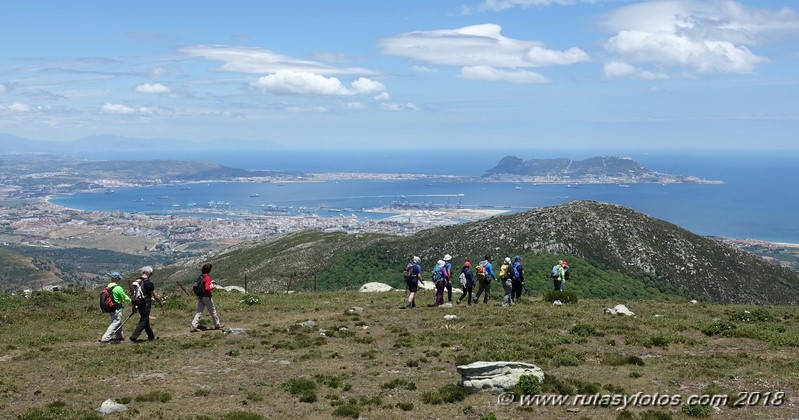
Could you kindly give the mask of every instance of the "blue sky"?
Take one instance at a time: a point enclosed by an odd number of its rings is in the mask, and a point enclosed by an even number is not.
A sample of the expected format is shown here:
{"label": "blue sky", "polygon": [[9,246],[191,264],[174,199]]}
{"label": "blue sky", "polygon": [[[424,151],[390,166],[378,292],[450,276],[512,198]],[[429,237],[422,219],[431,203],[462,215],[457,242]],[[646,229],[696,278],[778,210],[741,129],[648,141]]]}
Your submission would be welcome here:
{"label": "blue sky", "polygon": [[6,2],[0,42],[0,132],[33,139],[66,141],[96,135],[200,141],[223,146],[228,139],[244,140],[256,147],[303,148],[399,148],[648,149],[799,149],[795,136],[799,129],[799,14],[794,1],[467,0],[451,1],[294,0],[290,1],[13,1]]}

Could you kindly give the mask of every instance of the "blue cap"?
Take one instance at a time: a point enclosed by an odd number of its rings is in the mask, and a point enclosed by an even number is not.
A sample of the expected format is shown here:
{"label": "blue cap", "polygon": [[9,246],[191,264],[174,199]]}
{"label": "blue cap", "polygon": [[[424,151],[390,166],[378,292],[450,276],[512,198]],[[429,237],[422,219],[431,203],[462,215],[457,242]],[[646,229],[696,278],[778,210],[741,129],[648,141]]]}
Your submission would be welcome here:
{"label": "blue cap", "polygon": [[514,261],[518,261],[522,260],[522,257],[517,255],[517,256],[514,257]]}
{"label": "blue cap", "polygon": [[109,274],[110,277],[114,279],[122,279],[123,277],[121,273],[114,271]]}

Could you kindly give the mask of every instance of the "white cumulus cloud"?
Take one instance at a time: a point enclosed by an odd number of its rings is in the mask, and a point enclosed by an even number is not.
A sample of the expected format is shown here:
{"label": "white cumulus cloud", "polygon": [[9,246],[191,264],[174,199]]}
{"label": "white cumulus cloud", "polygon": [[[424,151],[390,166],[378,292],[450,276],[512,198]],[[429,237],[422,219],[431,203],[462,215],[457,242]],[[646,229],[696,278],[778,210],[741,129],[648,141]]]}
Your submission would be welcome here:
{"label": "white cumulus cloud", "polygon": [[167,86],[163,85],[159,83],[149,84],[151,83],[144,83],[146,84],[141,84],[135,87],[135,91],[141,93],[165,94],[171,92],[171,89]]}
{"label": "white cumulus cloud", "polygon": [[348,88],[337,78],[324,76],[307,72],[281,71],[259,78],[250,85],[267,93],[279,95],[312,95],[335,96],[349,96],[363,94],[372,94],[385,91],[385,86],[381,83],[362,77],[352,82],[352,88]]}
{"label": "white cumulus cloud", "polygon": [[[406,33],[382,39],[379,43],[379,48],[383,54],[410,58],[416,61],[437,65],[464,67],[465,73],[472,73],[471,67],[478,68],[487,67],[497,69],[507,69],[506,72],[524,74],[521,70],[531,68],[555,65],[570,65],[589,60],[589,55],[580,49],[575,47],[562,51],[550,49],[538,41],[518,40],[501,35],[502,27],[496,24],[482,24],[447,30],[419,31]],[[528,76],[533,83],[539,83],[541,79]],[[503,77],[494,80],[506,81]],[[525,77],[517,77],[517,82]]]}
{"label": "white cumulus cloud", "polygon": [[603,67],[603,76],[608,79],[617,78],[630,78],[648,80],[660,80],[669,78],[668,74],[660,73],[655,73],[639,69],[632,65],[621,61],[614,61],[605,64]]}
{"label": "white cumulus cloud", "polygon": [[388,92],[382,92],[372,98],[376,101],[386,101],[390,99],[390,96]]}
{"label": "white cumulus cloud", "polygon": [[461,78],[472,80],[497,81],[525,84],[534,83],[549,83],[548,79],[539,73],[523,70],[517,70],[509,71],[500,69],[496,69],[489,66],[468,66],[461,69]]}
{"label": "white cumulus cloud", "polygon": [[111,114],[133,114],[137,113],[137,109],[122,104],[104,103],[101,108],[102,111]]}
{"label": "white cumulus cloud", "polygon": [[758,64],[769,62],[768,58],[754,53],[752,49],[776,37],[799,34],[799,14],[787,8],[776,11],[759,8],[750,8],[731,0],[721,0],[705,2],[690,0],[661,0],[637,3],[616,9],[605,16],[602,23],[606,28],[614,33],[605,44],[605,49],[619,57],[622,61],[661,67],[684,67],[698,72],[751,73]]}

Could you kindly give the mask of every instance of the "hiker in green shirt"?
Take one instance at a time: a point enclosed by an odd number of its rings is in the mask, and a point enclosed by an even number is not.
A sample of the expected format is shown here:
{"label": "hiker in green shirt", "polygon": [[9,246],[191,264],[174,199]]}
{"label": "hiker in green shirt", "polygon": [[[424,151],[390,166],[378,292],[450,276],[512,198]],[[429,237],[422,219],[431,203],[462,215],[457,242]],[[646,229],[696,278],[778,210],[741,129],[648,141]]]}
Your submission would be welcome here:
{"label": "hiker in green shirt", "polygon": [[114,272],[109,275],[113,280],[105,287],[112,292],[112,298],[115,304],[113,311],[109,312],[111,320],[111,322],[105,333],[99,341],[103,343],[107,343],[113,340],[116,341],[120,341],[124,340],[122,329],[122,317],[123,303],[132,301],[123,288],[114,281],[122,279],[122,275],[118,272]]}

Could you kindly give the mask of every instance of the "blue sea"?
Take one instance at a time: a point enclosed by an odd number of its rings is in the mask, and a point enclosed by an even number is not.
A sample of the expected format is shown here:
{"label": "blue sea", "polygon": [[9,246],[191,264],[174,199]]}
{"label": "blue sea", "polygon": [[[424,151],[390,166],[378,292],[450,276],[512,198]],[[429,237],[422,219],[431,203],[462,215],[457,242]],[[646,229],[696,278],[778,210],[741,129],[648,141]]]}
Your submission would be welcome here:
{"label": "blue sea", "polygon": [[[190,212],[194,208],[214,207],[255,212],[313,213],[332,216],[353,214],[360,218],[384,218],[389,214],[364,212],[360,210],[389,205],[396,201],[425,205],[482,208],[498,208],[513,212],[585,199],[619,204],[678,225],[698,234],[799,244],[799,219],[795,216],[799,200],[796,187],[799,152],[766,153],[670,152],[661,151],[626,153],[619,151],[586,150],[575,152],[516,150],[511,152],[490,150],[478,151],[441,150],[431,151],[393,150],[389,151],[226,151],[165,152],[146,158],[206,161],[244,169],[264,169],[309,172],[367,172],[478,176],[494,166],[504,155],[514,155],[524,159],[565,157],[578,160],[594,156],[629,156],[650,170],[724,181],[718,185],[693,185],[632,184],[627,189],[614,185],[582,185],[578,188],[569,188],[565,185],[535,185],[528,183],[447,182],[424,180],[393,181],[347,180],[312,183],[235,183],[223,182],[167,186],[116,189],[113,194],[98,192],[52,197],[52,203],[67,207],[88,210],[161,213]],[[107,153],[86,156],[95,159],[132,159],[129,155]]]}

